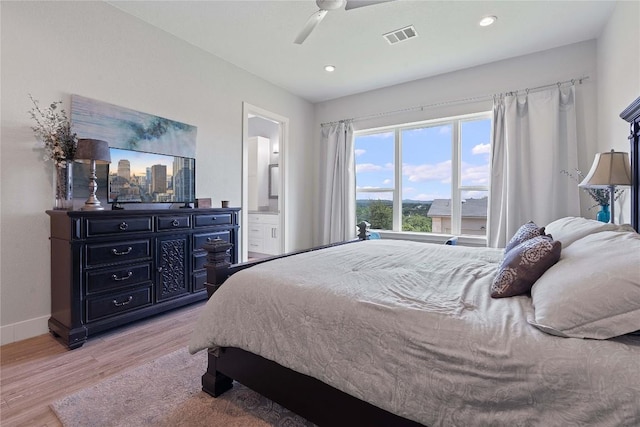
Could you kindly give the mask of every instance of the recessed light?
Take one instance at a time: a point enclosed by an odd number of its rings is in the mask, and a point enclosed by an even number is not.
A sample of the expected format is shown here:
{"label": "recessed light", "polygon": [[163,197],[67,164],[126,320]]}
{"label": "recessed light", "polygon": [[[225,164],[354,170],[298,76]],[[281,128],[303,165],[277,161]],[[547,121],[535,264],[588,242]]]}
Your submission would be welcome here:
{"label": "recessed light", "polygon": [[331,65],[326,65],[324,68],[325,71],[330,72],[334,72],[336,68],[335,66]]}
{"label": "recessed light", "polygon": [[492,25],[497,19],[497,17],[495,16],[487,16],[485,17],[484,17],[480,20],[479,25],[484,27]]}

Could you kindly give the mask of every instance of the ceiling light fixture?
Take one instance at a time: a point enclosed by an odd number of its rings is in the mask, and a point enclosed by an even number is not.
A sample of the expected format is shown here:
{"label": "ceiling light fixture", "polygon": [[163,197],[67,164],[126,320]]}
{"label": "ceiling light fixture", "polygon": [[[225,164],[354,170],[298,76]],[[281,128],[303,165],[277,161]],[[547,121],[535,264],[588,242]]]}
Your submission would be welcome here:
{"label": "ceiling light fixture", "polygon": [[336,68],[335,66],[331,65],[326,65],[324,68],[325,71],[330,72],[334,72]]}
{"label": "ceiling light fixture", "polygon": [[495,16],[485,16],[480,20],[479,25],[484,27],[492,25],[497,19],[497,17]]}

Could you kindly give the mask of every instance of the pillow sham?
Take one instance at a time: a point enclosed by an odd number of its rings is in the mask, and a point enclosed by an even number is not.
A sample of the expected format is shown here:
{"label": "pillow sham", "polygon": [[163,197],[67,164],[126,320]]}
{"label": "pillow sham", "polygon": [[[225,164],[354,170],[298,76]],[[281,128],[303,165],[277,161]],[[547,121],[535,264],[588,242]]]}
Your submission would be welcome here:
{"label": "pillow sham", "polygon": [[546,225],[545,230],[552,235],[554,239],[560,241],[565,249],[574,242],[586,236],[603,231],[615,231],[625,226],[620,226],[609,223],[605,223],[595,220],[578,217],[563,217]]}
{"label": "pillow sham", "polygon": [[538,279],[553,265],[560,259],[561,243],[553,240],[550,236],[537,236],[525,241],[506,253],[491,286],[491,297],[496,298],[509,297],[527,293]]}
{"label": "pillow sham", "polygon": [[537,226],[533,221],[529,221],[521,226],[512,237],[505,247],[505,254],[517,246],[525,241],[538,236],[545,236],[545,228]]}
{"label": "pillow sham", "polygon": [[634,232],[625,232],[603,231],[581,238],[563,250],[562,259],[545,273],[534,285],[531,292],[534,309],[534,319],[529,319],[529,323],[547,333],[564,337],[606,339],[640,330],[640,235]]}

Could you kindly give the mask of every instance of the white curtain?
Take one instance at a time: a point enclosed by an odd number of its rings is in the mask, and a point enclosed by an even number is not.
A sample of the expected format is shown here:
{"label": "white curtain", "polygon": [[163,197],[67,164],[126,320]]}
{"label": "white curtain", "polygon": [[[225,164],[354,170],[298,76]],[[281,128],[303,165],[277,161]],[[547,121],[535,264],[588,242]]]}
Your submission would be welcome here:
{"label": "white curtain", "polygon": [[488,247],[504,247],[508,241],[521,225],[531,220],[541,226],[563,216],[580,216],[579,191],[576,182],[567,177],[562,170],[572,171],[577,168],[577,152],[575,90],[574,85],[565,89],[555,88],[522,95],[504,95],[494,100],[492,146],[492,172],[489,203]]}
{"label": "white curtain", "polygon": [[351,121],[342,121],[336,124],[322,126],[320,178],[321,188],[320,213],[321,217],[318,226],[318,236],[319,244],[327,244],[351,239],[356,237],[355,217],[355,171],[353,127]]}

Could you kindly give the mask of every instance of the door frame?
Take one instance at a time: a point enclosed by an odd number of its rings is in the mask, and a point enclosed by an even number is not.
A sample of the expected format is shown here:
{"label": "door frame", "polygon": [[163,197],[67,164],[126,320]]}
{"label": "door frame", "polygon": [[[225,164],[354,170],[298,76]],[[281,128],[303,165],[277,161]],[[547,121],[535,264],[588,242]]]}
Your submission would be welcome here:
{"label": "door frame", "polygon": [[280,193],[278,199],[279,222],[278,227],[280,231],[280,252],[284,253],[287,247],[286,242],[286,201],[288,192],[287,179],[287,152],[289,129],[289,119],[278,114],[245,102],[243,102],[242,111],[242,193],[242,202],[240,236],[241,238],[240,262],[248,261],[248,234],[243,231],[247,227],[248,221],[248,120],[250,114],[268,119],[279,123],[280,131],[278,145],[279,143],[279,185]]}

